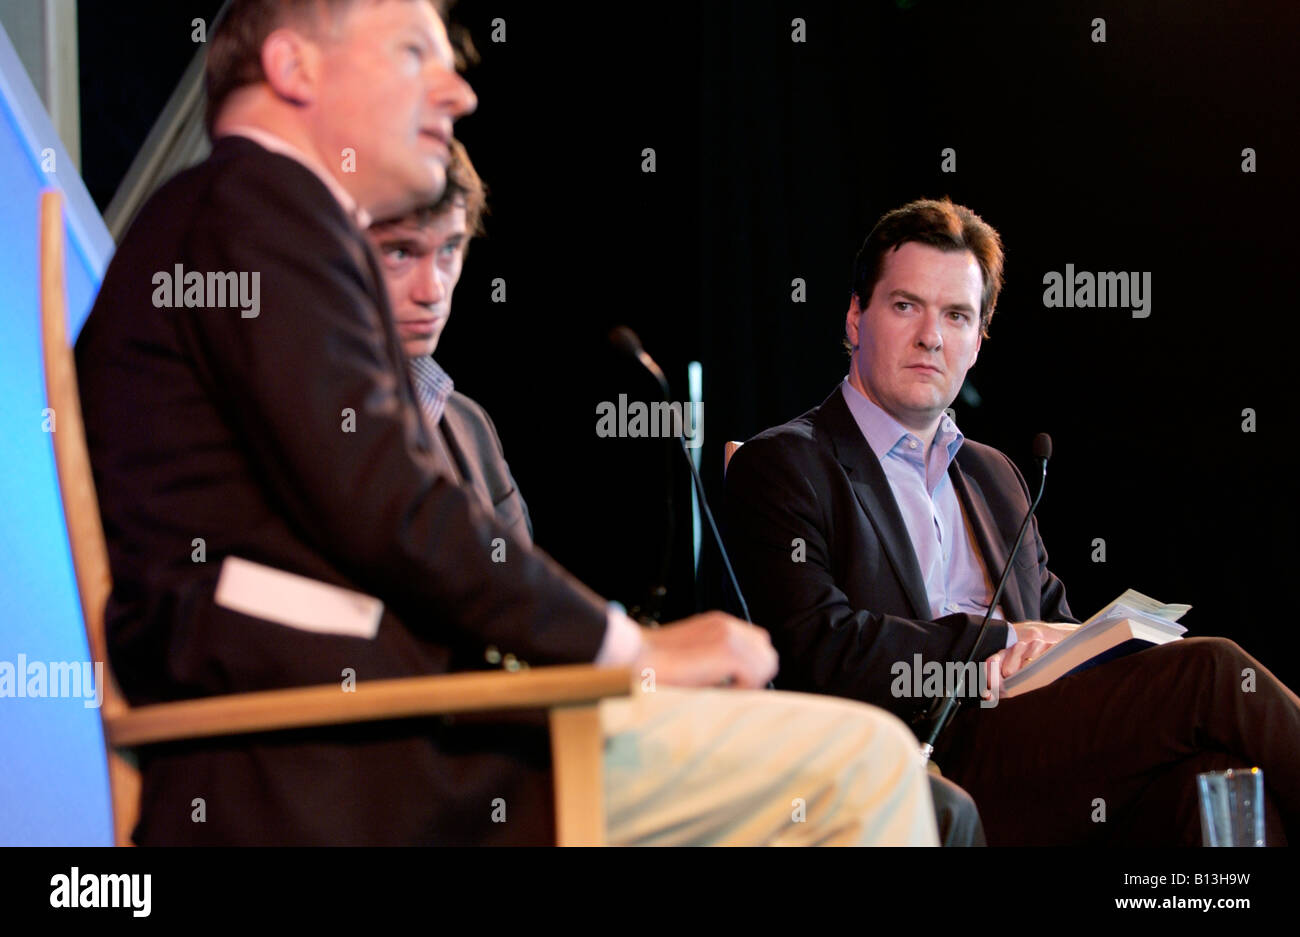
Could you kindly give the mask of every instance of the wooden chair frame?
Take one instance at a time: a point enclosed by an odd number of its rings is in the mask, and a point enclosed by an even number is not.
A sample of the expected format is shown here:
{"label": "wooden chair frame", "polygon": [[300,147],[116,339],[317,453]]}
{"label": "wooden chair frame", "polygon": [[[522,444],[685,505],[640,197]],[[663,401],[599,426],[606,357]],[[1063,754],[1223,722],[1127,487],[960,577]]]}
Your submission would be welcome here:
{"label": "wooden chair frame", "polygon": [[92,660],[105,662],[103,705],[100,712],[106,745],[115,843],[127,846],[139,815],[141,783],[132,748],[151,743],[407,717],[509,709],[548,708],[555,781],[557,842],[561,845],[600,845],[604,843],[603,744],[598,708],[600,699],[631,694],[633,670],[579,665],[532,668],[518,672],[464,673],[357,682],[354,693],[341,693],[337,683],[131,707],[123,696],[108,664],[103,612],[111,589],[111,574],[82,421],[73,354],[67,339],[62,193],[52,190],[42,193],[40,211],[40,269],[42,336],[48,404],[54,413],[51,434],[70,547]]}
{"label": "wooden chair frame", "polygon": [[728,441],[724,443],[724,477],[729,466],[730,460],[743,444],[742,442],[732,441]]}

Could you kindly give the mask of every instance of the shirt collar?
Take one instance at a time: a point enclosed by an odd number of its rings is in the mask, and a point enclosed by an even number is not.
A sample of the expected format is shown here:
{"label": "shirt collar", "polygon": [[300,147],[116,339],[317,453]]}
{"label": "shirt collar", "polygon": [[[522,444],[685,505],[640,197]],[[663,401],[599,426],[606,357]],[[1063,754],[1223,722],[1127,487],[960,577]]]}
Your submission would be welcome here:
{"label": "shirt collar", "polygon": [[239,125],[227,129],[222,135],[237,135],[251,140],[269,151],[285,156],[298,162],[316,175],[332,194],[348,216],[352,218],[361,230],[367,229],[372,221],[369,213],[358,206],[355,199],[319,161],[279,136],[262,128],[249,125]]}
{"label": "shirt collar", "polygon": [[454,382],[447,373],[431,356],[419,356],[408,359],[408,368],[420,403],[432,426],[436,427],[443,417],[447,402],[454,389]]}
{"label": "shirt collar", "polygon": [[[852,384],[847,375],[842,384],[844,398],[856,423],[877,459],[883,461],[886,456],[910,439],[916,439],[915,435],[891,415],[868,398]],[[946,413],[941,416],[934,442],[947,451],[947,464],[952,462],[965,439],[952,419]],[[925,461],[925,454],[917,453],[921,461]]]}

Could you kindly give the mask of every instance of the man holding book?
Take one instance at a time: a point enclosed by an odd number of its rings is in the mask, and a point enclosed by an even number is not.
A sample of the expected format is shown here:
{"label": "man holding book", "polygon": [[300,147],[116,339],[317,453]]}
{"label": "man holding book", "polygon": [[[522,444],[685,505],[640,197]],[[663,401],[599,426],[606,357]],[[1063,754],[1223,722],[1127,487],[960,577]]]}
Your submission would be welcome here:
{"label": "man holding book", "polygon": [[1194,779],[1199,771],[1258,765],[1265,773],[1269,842],[1300,836],[1300,699],[1231,640],[1202,638],[1175,641],[1071,675],[1022,696],[999,700],[1002,682],[1077,629],[1060,580],[1050,572],[1036,522],[1031,524],[987,630],[979,629],[1030,503],[1028,487],[1010,459],[996,450],[964,438],[946,412],[979,352],[1002,284],[1002,246],[997,232],[971,211],[946,201],[915,201],[882,217],[858,254],[845,330],[852,355],[849,375],[823,404],[787,424],[767,430],[738,450],[727,472],[727,513],[736,570],[756,621],[770,631],[782,662],[776,683],[781,688],[841,695],[873,703],[916,723],[935,700],[898,695],[897,667],[916,661],[986,661],[987,700],[961,709],[936,747],[935,759],[978,803],[990,844],[1200,843]]}

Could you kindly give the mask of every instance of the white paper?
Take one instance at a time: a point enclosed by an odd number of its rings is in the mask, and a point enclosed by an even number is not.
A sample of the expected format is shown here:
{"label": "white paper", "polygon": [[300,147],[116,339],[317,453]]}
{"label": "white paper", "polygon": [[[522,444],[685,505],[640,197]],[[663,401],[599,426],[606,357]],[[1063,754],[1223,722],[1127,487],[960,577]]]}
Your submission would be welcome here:
{"label": "white paper", "polygon": [[215,595],[216,605],[278,624],[318,633],[370,639],[376,636],[384,605],[377,598],[233,556],[224,559]]}

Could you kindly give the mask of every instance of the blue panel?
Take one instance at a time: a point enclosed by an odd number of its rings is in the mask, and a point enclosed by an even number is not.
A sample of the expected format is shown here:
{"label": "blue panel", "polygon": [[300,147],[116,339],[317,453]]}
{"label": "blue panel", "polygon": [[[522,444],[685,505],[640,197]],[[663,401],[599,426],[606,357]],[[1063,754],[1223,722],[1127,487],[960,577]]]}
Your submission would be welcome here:
{"label": "blue panel", "polygon": [[112,841],[106,765],[98,711],[79,698],[18,698],[10,694],[30,688],[24,674],[13,674],[22,661],[38,665],[31,676],[53,662],[85,662],[88,653],[57,487],[50,436],[44,427],[45,398],[39,327],[37,239],[39,192],[48,186],[63,189],[65,198],[67,277],[71,333],[75,336],[87,315],[112,250],[110,236],[47,117],[7,37],[0,26],[0,213],[4,245],[0,260],[0,695],[0,844],[107,845]]}

